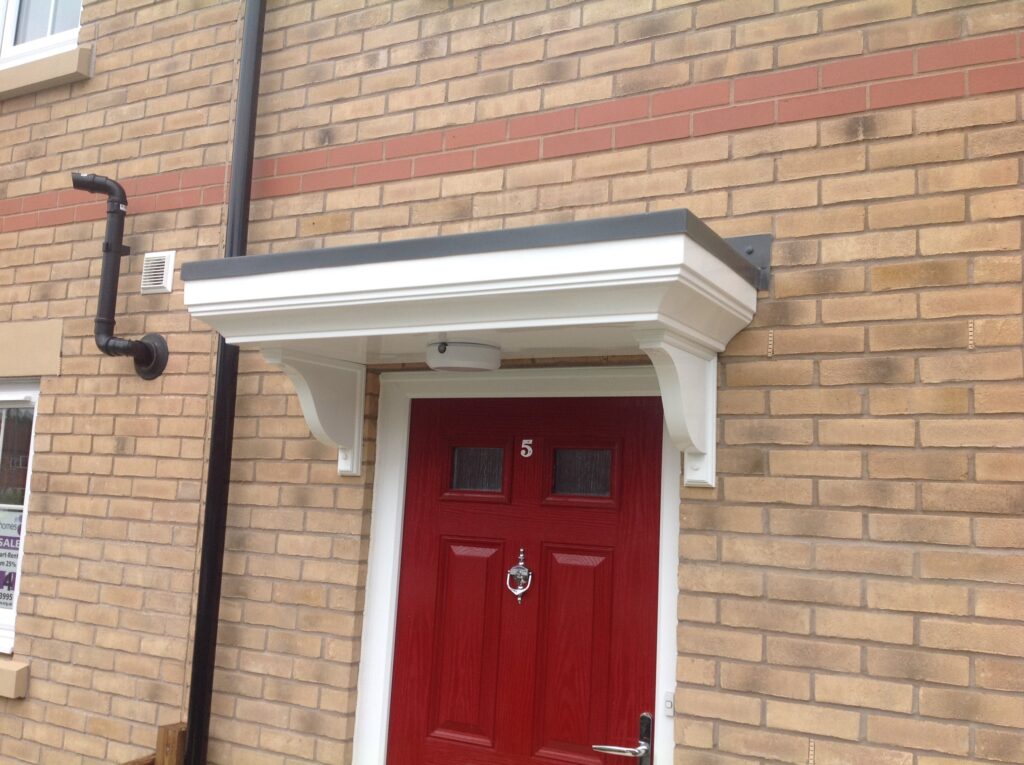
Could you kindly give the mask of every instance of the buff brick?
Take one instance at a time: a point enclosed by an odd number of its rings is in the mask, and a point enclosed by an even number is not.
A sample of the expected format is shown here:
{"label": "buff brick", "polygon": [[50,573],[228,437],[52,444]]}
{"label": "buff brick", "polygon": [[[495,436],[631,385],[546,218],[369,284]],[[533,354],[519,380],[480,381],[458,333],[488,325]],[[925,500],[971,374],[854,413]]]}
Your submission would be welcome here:
{"label": "buff brick", "polygon": [[772,450],[770,457],[771,474],[775,475],[792,476],[851,477],[859,477],[863,470],[862,463],[863,459],[860,452],[849,450],[798,450]]}
{"label": "buff brick", "polygon": [[1012,160],[1003,159],[977,162],[967,162],[930,168],[919,169],[920,189],[921,193],[935,193],[947,191],[966,190],[981,188],[1016,184],[1019,178],[1018,165]]}
{"label": "buff brick", "polygon": [[917,237],[914,231],[887,233],[872,233],[856,236],[828,238],[822,242],[822,262],[831,263],[888,258],[906,257],[915,255],[917,250]]}
{"label": "buff brick", "polygon": [[1020,733],[1005,731],[978,730],[976,734],[976,755],[990,759],[995,759],[1006,762],[1011,762],[1015,759],[1019,759],[1024,743],[1024,737]]}
{"label": "buff brick", "polygon": [[968,144],[969,154],[972,158],[994,156],[1016,153],[1024,150],[1024,133],[1016,126],[974,131],[968,135]]}
{"label": "buff brick", "polygon": [[721,559],[725,562],[732,563],[777,566],[799,569],[810,569],[812,548],[809,543],[792,540],[766,540],[755,538],[731,537],[722,540],[722,550]]}
{"label": "buff brick", "polygon": [[[913,446],[915,438],[915,425],[913,421],[905,420],[858,419],[836,419],[819,422],[819,439],[822,444],[835,445]],[[925,443],[922,436],[923,445],[940,445]]]}
{"label": "buff brick", "polygon": [[772,534],[790,536],[803,536],[860,539],[863,533],[863,521],[861,513],[818,509],[788,508],[772,507],[769,512],[769,526]]}
{"label": "buff brick", "polygon": [[868,151],[869,164],[872,169],[881,169],[959,160],[964,159],[964,146],[962,136],[955,134],[922,136],[871,145]]}
{"label": "buff brick", "polygon": [[978,453],[975,458],[975,471],[977,479],[982,481],[1024,480],[1024,455],[1009,453]]}
{"label": "buff brick", "polygon": [[954,254],[966,252],[1005,251],[1020,249],[1021,240],[1020,223],[1016,222],[996,223],[992,222],[940,227],[922,230],[920,242],[921,252],[925,255]]}
{"label": "buff brick", "polygon": [[911,451],[874,451],[868,454],[868,472],[874,478],[902,478],[940,480],[962,480],[968,478],[968,466],[966,454],[953,452],[931,450],[923,451]]}
{"label": "buff brick", "polygon": [[1024,595],[1017,590],[995,589],[986,588],[978,590],[975,595],[974,615],[993,619],[1016,620],[1024,608]]}
{"label": "buff brick", "polygon": [[[1002,256],[990,256],[975,258],[974,263],[973,282],[978,283],[1020,282],[1024,269],[1021,254]],[[1014,335],[1014,340],[1004,343],[991,343],[994,344],[1013,344],[1018,341]],[[1004,321],[1003,326],[1008,328],[1011,324]],[[1018,327],[1021,321],[1017,320],[1013,323]],[[992,334],[997,335],[998,331]]]}
{"label": "buff brick", "polygon": [[818,390],[796,391],[774,390],[770,392],[770,411],[775,415],[816,414],[849,414],[860,413],[863,405],[861,392],[853,389],[840,389],[838,390]]}
{"label": "buff brick", "polygon": [[872,389],[869,394],[869,411],[874,415],[941,414],[963,414],[967,412],[968,404],[968,392],[966,388],[949,387],[931,388],[888,388]]}
{"label": "buff brick", "polygon": [[948,585],[931,585],[919,583],[899,582],[869,582],[867,586],[867,603],[869,608],[888,610],[955,615],[967,615],[969,611],[969,591],[967,587]]}
{"label": "buff brick", "polygon": [[[872,204],[868,209],[868,218],[871,228],[895,228],[961,221],[965,218],[966,210],[964,197],[960,195],[930,197],[906,201]],[[928,230],[922,232],[922,251],[924,252],[924,236]]]}
{"label": "buff brick", "polygon": [[771,632],[780,632],[805,635],[810,634],[810,609],[804,606],[765,602],[733,601],[723,601],[720,605],[720,620],[723,625],[756,629]]}
{"label": "buff brick", "polygon": [[913,761],[913,755],[906,752],[867,746],[863,744],[847,744],[834,741],[821,741],[816,748],[816,765],[911,765]]}
{"label": "buff brick", "polygon": [[913,509],[916,505],[916,492],[913,484],[884,481],[870,481],[860,479],[856,480],[823,480],[818,483],[819,501],[822,505],[842,507],[863,507],[893,509]]}
{"label": "buff brick", "polygon": [[921,619],[920,634],[920,646],[948,650],[1018,657],[1024,656],[1024,628],[1016,625],[969,623],[937,618]]}
{"label": "buff brick", "polygon": [[1019,379],[1024,375],[1024,364],[1020,350],[945,355],[924,358],[920,360],[921,379],[924,383]]}
{"label": "buff brick", "polygon": [[[814,696],[815,700],[830,703],[909,713],[913,704],[913,685],[854,676],[817,675],[815,679]],[[884,640],[884,632],[874,638]]]}
{"label": "buff brick", "polygon": [[773,180],[774,172],[774,165],[770,157],[735,161],[725,164],[694,168],[691,174],[691,184],[694,191],[711,189],[764,183]]}
{"label": "buff brick", "polygon": [[861,267],[851,267],[849,268],[830,268],[813,270],[787,271],[776,274],[773,280],[774,293],[777,298],[846,292],[859,292],[865,289],[865,270]]}
{"label": "buff brick", "polygon": [[[861,297],[829,298],[821,300],[821,310],[822,320],[828,324],[877,320],[912,319],[918,317],[918,297],[913,294],[893,294]],[[922,301],[927,295],[922,295]]]}
{"label": "buff brick", "polygon": [[877,546],[822,544],[816,550],[816,568],[853,573],[866,573],[909,576],[913,569],[913,556],[909,550],[892,549],[891,546]]}
{"label": "buff brick", "polygon": [[733,213],[740,214],[773,210],[785,210],[816,205],[818,201],[817,183],[812,181],[807,182],[783,183],[761,188],[736,190],[732,194]]}
{"label": "buff brick", "polygon": [[1012,318],[979,318],[974,324],[974,342],[977,347],[982,348],[1004,345],[1019,345],[1024,344],[1024,320],[1016,317]]}
{"label": "buff brick", "polygon": [[925,133],[950,130],[969,126],[999,124],[1014,121],[1016,114],[1015,97],[1011,94],[978,99],[960,100],[915,108],[915,120],[918,132]]}
{"label": "buff brick", "polygon": [[869,327],[870,348],[874,351],[914,350],[935,349],[966,348],[969,340],[969,327],[966,321],[936,321],[930,322],[912,323],[904,322],[895,324]]}
{"label": "buff brick", "polygon": [[839,178],[827,178],[822,181],[822,203],[827,204],[891,197],[908,196],[915,194],[916,182],[913,170],[898,170],[896,171],[864,174]]}
{"label": "buff brick", "polygon": [[[749,157],[807,148],[817,144],[817,132],[813,124],[799,123],[790,125],[770,126],[759,130],[736,134],[732,138],[732,154],[737,157]],[[807,176],[779,176],[786,178]],[[779,157],[780,162],[786,157]]]}
{"label": "buff brick", "polygon": [[887,744],[917,749],[964,755],[968,753],[970,745],[970,729],[966,726],[950,725],[902,718],[875,716],[868,716],[868,740],[875,743]]}
{"label": "buff brick", "polygon": [[913,382],[915,378],[914,359],[899,357],[883,357],[824,360],[819,363],[819,378],[822,385],[875,384],[892,384]]}
{"label": "buff brick", "polygon": [[721,507],[686,504],[681,515],[681,524],[683,528],[698,530],[730,531],[734,532],[759,534],[764,531],[763,512],[761,508],[746,506],[727,506]]}
{"label": "buff brick", "polygon": [[934,483],[925,485],[922,489],[922,506],[924,510],[938,512],[961,512],[1009,514],[1019,512],[1024,505],[1024,486],[1012,485],[990,485],[951,483]]}
{"label": "buff brick", "polygon": [[995,419],[987,418],[971,420],[923,420],[920,425],[921,433],[921,445],[926,446],[969,447],[992,447],[1001,448],[1024,447],[1024,422],[1019,419]]}
{"label": "buff brick", "polygon": [[1019,217],[1024,216],[1024,189],[1015,188],[1006,190],[980,194],[974,194],[969,198],[971,219],[977,221],[991,219]]}
{"label": "buff brick", "polygon": [[746,661],[761,661],[763,654],[762,644],[763,640],[760,635],[742,632],[736,630],[694,626],[689,624],[683,624],[680,630],[679,648],[682,652],[736,659]]}
{"label": "buff brick", "polygon": [[922,688],[920,692],[920,710],[923,715],[948,719],[970,721],[1016,728],[1024,727],[1024,700],[1016,695],[1005,695],[988,692],[983,693],[956,689]]}
{"label": "buff brick", "polygon": [[763,665],[755,665],[731,663],[722,663],[721,668],[721,683],[723,688],[748,693],[754,693],[791,699],[806,700],[810,699],[810,675],[805,672],[767,667]]}
{"label": "buff brick", "polygon": [[765,360],[767,361],[746,362],[729,364],[726,369],[726,380],[730,386],[748,387],[753,386],[809,385],[813,378],[813,362],[801,360]]}
{"label": "buff brick", "polygon": [[1000,552],[976,552],[928,551],[920,554],[920,569],[922,577],[934,579],[957,579],[1004,584],[1021,584],[1024,580],[1024,573],[1017,567],[1007,565],[1004,554]]}
{"label": "buff brick", "polygon": [[680,567],[679,574],[680,589],[684,591],[729,594],[757,597],[763,593],[763,577],[761,573],[736,567],[708,564],[687,564]]}
{"label": "buff brick", "polygon": [[995,413],[1024,412],[1024,385],[1016,384],[999,384],[997,385],[978,385],[975,389],[975,411],[982,413]]}
{"label": "buff brick", "polygon": [[766,419],[746,420],[730,419],[725,424],[725,442],[729,444],[755,444],[810,445],[813,440],[813,426],[810,420],[796,419],[780,420]]}
{"label": "buff brick", "polygon": [[887,291],[932,286],[951,286],[967,284],[968,278],[967,260],[936,260],[924,262],[873,266],[870,271],[871,287],[873,291]]}
{"label": "buff brick", "polygon": [[807,62],[854,55],[863,52],[863,38],[859,32],[850,31],[824,35],[818,35],[804,40],[778,45],[778,66],[786,67]]}
{"label": "buff brick", "polygon": [[839,206],[804,212],[782,213],[776,217],[776,234],[779,238],[816,236],[824,234],[843,233],[862,231],[865,226],[865,210],[861,205]]}
{"label": "buff brick", "polygon": [[997,690],[1014,691],[1019,692],[1024,691],[1024,666],[1019,660],[978,657],[974,659],[975,671],[975,684],[983,688],[991,688]]}
{"label": "buff brick", "polygon": [[771,327],[815,324],[816,320],[816,302],[812,300],[796,301],[791,300],[782,302],[763,301],[759,305],[758,309],[751,326],[767,326]]}
{"label": "buff brick", "polygon": [[906,136],[912,134],[912,110],[904,110],[889,110],[840,118],[821,122],[821,146],[826,146],[884,138]]}
{"label": "buff brick", "polygon": [[687,688],[678,694],[680,702],[676,709],[684,715],[751,724],[760,723],[762,702],[758,699],[748,696],[725,693],[718,691],[709,691]]}
{"label": "buff brick", "polygon": [[836,709],[817,705],[788,703],[768,700],[766,707],[766,720],[769,727],[835,738],[854,740],[859,739],[861,714],[858,712]]}
{"label": "buff brick", "polygon": [[911,649],[884,648],[869,646],[867,650],[866,666],[870,674],[883,677],[952,685],[967,686],[970,675],[970,659],[965,656]]}
{"label": "buff brick", "polygon": [[852,644],[833,642],[823,640],[769,635],[766,640],[767,648],[766,655],[770,663],[793,667],[828,670],[838,672],[859,670],[861,660],[861,647]]}
{"label": "buff brick", "polygon": [[719,728],[719,749],[727,752],[779,761],[794,763],[802,762],[808,750],[808,741],[806,737],[774,733],[758,728],[739,728],[723,725]]}

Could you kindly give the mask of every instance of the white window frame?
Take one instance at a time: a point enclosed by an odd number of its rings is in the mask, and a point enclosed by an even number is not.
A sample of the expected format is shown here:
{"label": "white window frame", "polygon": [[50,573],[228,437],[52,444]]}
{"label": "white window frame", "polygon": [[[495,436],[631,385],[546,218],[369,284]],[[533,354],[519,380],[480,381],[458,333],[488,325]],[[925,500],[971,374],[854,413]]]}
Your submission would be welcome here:
{"label": "white window frame", "polygon": [[18,14],[23,0],[0,0],[0,70],[11,67],[43,59],[52,55],[77,48],[80,25],[68,30],[49,35],[17,45],[14,43]]}
{"label": "white window frame", "polygon": [[[12,654],[15,635],[15,625],[18,609],[18,603],[22,574],[27,522],[35,447],[36,425],[38,411],[39,381],[16,380],[14,381],[0,381],[0,407],[31,406],[33,411],[28,469],[24,502],[22,509],[22,519],[17,568],[18,573],[11,610],[0,610],[0,654]],[[0,505],[0,509],[9,509],[13,506]]]}

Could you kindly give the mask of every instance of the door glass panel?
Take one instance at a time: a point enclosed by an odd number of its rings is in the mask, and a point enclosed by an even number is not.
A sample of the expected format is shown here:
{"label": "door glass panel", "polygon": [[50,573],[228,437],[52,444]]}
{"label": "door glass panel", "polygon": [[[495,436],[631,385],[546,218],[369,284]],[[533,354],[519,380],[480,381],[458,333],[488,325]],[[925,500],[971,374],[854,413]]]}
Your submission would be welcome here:
{"label": "door glass panel", "polygon": [[455,447],[453,451],[453,462],[451,484],[453,490],[501,492],[503,487],[503,475],[504,449],[497,447]]}
{"label": "door glass panel", "polygon": [[568,495],[606,497],[611,496],[612,449],[579,449],[557,448],[554,452],[554,479],[553,493],[559,495]]}

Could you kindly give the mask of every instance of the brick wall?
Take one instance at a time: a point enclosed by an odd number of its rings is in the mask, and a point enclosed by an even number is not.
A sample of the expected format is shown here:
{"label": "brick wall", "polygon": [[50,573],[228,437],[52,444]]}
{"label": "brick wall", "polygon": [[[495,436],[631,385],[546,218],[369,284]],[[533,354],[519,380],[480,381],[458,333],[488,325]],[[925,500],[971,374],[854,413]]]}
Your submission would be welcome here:
{"label": "brick wall", "polygon": [[[689,765],[783,762],[888,765],[1024,762],[1024,597],[1022,593],[1024,397],[1021,237],[1023,3],[932,0],[489,1],[337,1],[276,4],[268,15],[251,251],[278,251],[690,207],[721,234],[774,233],[773,280],[752,323],[722,356],[718,489],[683,491],[677,761]],[[122,179],[131,196],[127,240],[135,252],[177,248],[181,259],[220,258],[239,12],[238,4],[86,2],[82,38],[96,44],[96,74],[86,82],[0,102],[0,319],[63,318],[62,375],[43,379],[16,654],[33,664],[29,699],[0,702],[0,759],[32,763],[122,762],[152,746],[156,727],[184,714],[214,339],[181,308],[180,282],[171,296],[138,296],[139,258],[126,260],[117,328],[126,335],[167,332],[172,354],[167,375],[150,384],[133,377],[125,360],[100,357],[91,340],[104,205],[68,188],[72,168]],[[364,478],[338,479],[331,451],[310,438],[287,380],[248,354],[243,359],[211,760],[227,764],[349,761],[372,474],[375,387],[371,378]]]}

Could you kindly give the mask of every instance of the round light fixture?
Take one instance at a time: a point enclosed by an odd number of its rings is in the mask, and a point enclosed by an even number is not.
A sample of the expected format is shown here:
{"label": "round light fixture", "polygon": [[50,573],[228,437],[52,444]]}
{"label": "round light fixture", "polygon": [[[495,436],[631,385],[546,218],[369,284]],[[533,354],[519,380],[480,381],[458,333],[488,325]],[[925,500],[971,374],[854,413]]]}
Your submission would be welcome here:
{"label": "round light fixture", "polygon": [[494,371],[500,367],[500,348],[491,345],[479,343],[443,341],[429,344],[426,350],[426,363],[433,371]]}

